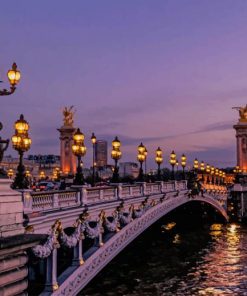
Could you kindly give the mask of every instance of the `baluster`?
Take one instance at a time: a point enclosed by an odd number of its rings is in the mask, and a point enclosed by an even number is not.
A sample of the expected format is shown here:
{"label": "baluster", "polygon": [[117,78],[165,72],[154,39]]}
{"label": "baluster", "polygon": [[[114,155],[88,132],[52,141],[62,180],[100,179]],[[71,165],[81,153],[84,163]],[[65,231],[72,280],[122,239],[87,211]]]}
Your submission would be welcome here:
{"label": "baluster", "polygon": [[132,198],[133,194],[133,186],[129,186],[129,196],[131,196]]}
{"label": "baluster", "polygon": [[143,182],[141,185],[142,191],[142,195],[146,195],[147,193],[146,182]]}
{"label": "baluster", "polygon": [[122,185],[120,182],[117,187],[115,189],[115,195],[116,199],[121,199],[123,196],[122,191],[123,187],[122,189]]}
{"label": "baluster", "polygon": [[59,198],[58,193],[56,193],[52,195],[52,208],[58,208],[59,206]]}
{"label": "baluster", "polygon": [[58,289],[57,276],[57,248],[53,249],[50,255],[46,260],[46,276],[45,291],[53,292],[54,291]]}
{"label": "baluster", "polygon": [[164,183],[162,180],[160,183],[160,192],[163,193],[165,192],[164,187]]}
{"label": "baluster", "polygon": [[99,195],[100,193],[99,199],[102,200],[104,199],[104,190],[102,189],[100,189]]}
{"label": "baluster", "polygon": [[23,190],[22,195],[24,211],[24,213],[32,213],[33,211],[33,198],[31,194],[30,195],[31,190]]}

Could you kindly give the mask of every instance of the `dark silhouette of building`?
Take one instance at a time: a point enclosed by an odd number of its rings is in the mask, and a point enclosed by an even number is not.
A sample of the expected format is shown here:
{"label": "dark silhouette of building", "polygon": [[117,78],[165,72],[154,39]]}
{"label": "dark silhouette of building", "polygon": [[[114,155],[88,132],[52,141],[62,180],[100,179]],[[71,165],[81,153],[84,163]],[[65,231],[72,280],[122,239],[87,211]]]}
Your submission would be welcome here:
{"label": "dark silhouette of building", "polygon": [[107,165],[107,141],[103,140],[97,140],[95,146],[95,158],[96,166],[99,167],[103,167]]}

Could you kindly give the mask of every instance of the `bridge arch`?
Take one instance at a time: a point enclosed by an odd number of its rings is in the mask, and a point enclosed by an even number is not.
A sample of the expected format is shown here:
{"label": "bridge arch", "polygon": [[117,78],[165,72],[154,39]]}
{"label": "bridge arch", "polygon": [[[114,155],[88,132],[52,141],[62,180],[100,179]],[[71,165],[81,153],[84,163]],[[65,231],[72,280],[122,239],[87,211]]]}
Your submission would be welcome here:
{"label": "bridge arch", "polygon": [[139,218],[135,219],[113,236],[91,256],[86,260],[84,264],[76,269],[72,274],[68,275],[65,281],[59,285],[59,289],[51,295],[64,295],[62,296],[76,295],[116,256],[128,245],[149,227],[161,218],[176,208],[193,201],[203,202],[209,204],[219,212],[224,217],[227,222],[228,219],[227,214],[223,206],[209,195],[205,194],[204,196],[198,196],[192,199],[185,195],[176,197],[170,200],[162,202],[151,208]]}

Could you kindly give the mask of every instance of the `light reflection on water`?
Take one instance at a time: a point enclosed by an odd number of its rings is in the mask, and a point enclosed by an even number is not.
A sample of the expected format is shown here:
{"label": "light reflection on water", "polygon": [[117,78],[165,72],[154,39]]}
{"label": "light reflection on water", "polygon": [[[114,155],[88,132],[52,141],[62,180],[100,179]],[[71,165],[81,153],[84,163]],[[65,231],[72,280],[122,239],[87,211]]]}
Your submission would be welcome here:
{"label": "light reflection on water", "polygon": [[[98,278],[96,282],[93,283],[93,287],[89,285],[81,295],[124,295],[128,296],[145,295],[159,295],[163,296],[180,295],[247,295],[247,227],[233,224],[226,225],[214,224],[209,229],[203,233],[200,229],[190,233],[184,232],[172,233],[171,237],[162,235],[157,239],[157,243],[151,242],[149,246],[145,241],[141,241],[119,259],[114,261]],[[149,248],[139,252],[140,247],[144,243]]]}
{"label": "light reflection on water", "polygon": [[[188,274],[184,276],[184,280],[178,286],[178,293],[175,295],[193,295],[194,292],[188,291],[190,287],[193,287],[191,291],[196,290],[199,295],[247,295],[247,255],[246,251],[247,247],[247,233],[241,232],[239,226],[232,224],[225,228],[221,225],[217,224],[218,225],[211,225],[210,234],[212,238],[212,242],[204,249],[205,253],[196,263],[194,267],[191,268]],[[168,290],[165,295],[170,295]]]}

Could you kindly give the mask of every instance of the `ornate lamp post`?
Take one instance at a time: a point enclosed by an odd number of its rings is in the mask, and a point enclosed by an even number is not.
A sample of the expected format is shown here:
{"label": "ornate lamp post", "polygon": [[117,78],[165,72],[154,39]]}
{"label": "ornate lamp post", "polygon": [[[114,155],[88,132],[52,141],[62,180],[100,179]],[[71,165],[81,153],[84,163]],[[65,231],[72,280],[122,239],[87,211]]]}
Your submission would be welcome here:
{"label": "ornate lamp post", "polygon": [[173,150],[170,155],[170,163],[172,167],[172,180],[174,180],[175,179],[174,168],[175,165],[177,160],[176,159],[176,155],[174,151],[175,150]]}
{"label": "ornate lamp post", "polygon": [[157,175],[158,181],[162,180],[161,179],[161,173],[160,166],[162,163],[163,162],[162,151],[159,146],[158,149],[156,151],[156,155],[155,160],[158,166]]}
{"label": "ornate lamp post", "polygon": [[24,118],[23,114],[20,114],[20,119],[15,122],[15,133],[12,137],[12,144],[14,149],[18,152],[19,156],[19,164],[17,168],[17,173],[15,179],[13,183],[13,188],[18,189],[27,189],[28,187],[28,181],[25,175],[25,168],[23,164],[23,158],[24,152],[28,151],[31,145],[31,140],[29,137],[28,133],[29,129],[29,125],[27,121]]}
{"label": "ornate lamp post", "polygon": [[219,169],[217,167],[215,170],[215,177],[216,185],[218,185]]}
{"label": "ornate lamp post", "polygon": [[200,169],[202,174],[202,182],[204,182],[204,177],[205,165],[203,161],[202,161],[200,165]]}
{"label": "ornate lamp post", "polygon": [[199,162],[196,157],[194,161],[193,167],[195,171],[196,173],[199,167]]}
{"label": "ornate lamp post", "polygon": [[182,154],[181,159],[181,164],[183,172],[183,177],[185,180],[185,170],[187,158],[186,157],[184,154]]}
{"label": "ornate lamp post", "polygon": [[56,181],[60,179],[60,168],[59,167],[55,167],[53,170],[53,172],[52,177],[54,181]]}
{"label": "ornate lamp post", "polygon": [[144,154],[145,156],[145,176],[147,176],[147,158],[148,152],[146,146],[144,146],[145,148]]}
{"label": "ornate lamp post", "polygon": [[95,184],[95,164],[96,166],[95,161],[95,151],[96,137],[94,133],[92,133],[91,140],[93,147],[93,169],[92,182],[92,186],[96,185]]}
{"label": "ornate lamp post", "polygon": [[[21,76],[19,70],[17,70],[17,65],[14,63],[13,62],[12,69],[8,71],[7,75],[10,83],[10,90],[5,89],[1,90],[0,91],[0,96],[5,96],[14,93],[15,89],[16,89],[16,85],[19,81]],[[0,163],[1,163],[4,153],[7,149],[9,144],[9,140],[3,140],[0,136]],[[0,123],[0,130],[2,130],[3,126],[1,122]],[[1,80],[0,82],[2,82]]]}
{"label": "ornate lamp post", "polygon": [[115,162],[113,174],[112,178],[112,182],[115,183],[119,182],[118,161],[121,157],[122,156],[122,152],[120,151],[121,143],[118,138],[117,135],[114,140],[112,142],[112,147],[111,156],[112,158]]}
{"label": "ornate lamp post", "polygon": [[210,173],[212,176],[212,184],[214,184],[214,178],[215,170],[214,166],[211,166],[211,170]]}
{"label": "ornate lamp post", "polygon": [[20,80],[21,76],[20,72],[21,71],[17,70],[17,66],[15,62],[14,64],[13,62],[12,69],[9,70],[7,74],[10,84],[10,90],[5,89],[1,90],[0,91],[0,96],[4,96],[9,95],[15,92],[16,88],[16,86]]}
{"label": "ornate lamp post", "polygon": [[25,174],[27,178],[31,178],[31,174],[29,170],[26,170]]}
{"label": "ornate lamp post", "polygon": [[39,176],[40,180],[45,180],[46,176],[44,171],[40,171]]}
{"label": "ornate lamp post", "polygon": [[84,180],[82,172],[81,162],[81,158],[86,154],[86,147],[84,144],[84,134],[80,131],[79,127],[73,136],[73,140],[74,142],[72,146],[72,150],[74,154],[77,158],[78,163],[77,166],[77,171],[75,176],[74,183],[76,185],[82,185],[84,184]]}
{"label": "ornate lamp post", "polygon": [[209,175],[211,171],[211,168],[209,164],[206,165],[206,166],[207,180],[206,180],[209,184]]}
{"label": "ornate lamp post", "polygon": [[140,165],[138,180],[142,182],[144,181],[143,170],[143,163],[145,160],[145,149],[146,149],[144,145],[141,143],[138,147],[138,151],[137,160],[139,161]]}
{"label": "ornate lamp post", "polygon": [[219,185],[222,185],[223,181],[222,183],[223,179],[222,181],[223,171],[219,170]]}
{"label": "ornate lamp post", "polygon": [[222,177],[223,181],[222,179],[223,185],[226,183],[226,174],[227,173],[223,172]]}
{"label": "ornate lamp post", "polygon": [[11,178],[13,177],[14,173],[13,169],[10,168],[7,173],[8,177]]}

